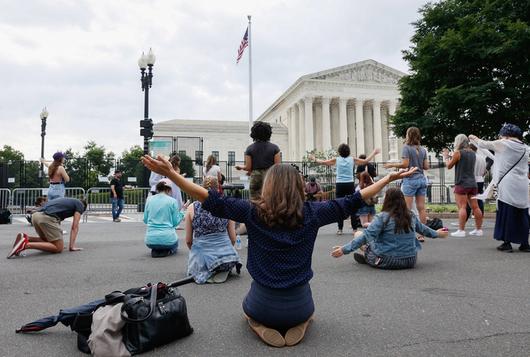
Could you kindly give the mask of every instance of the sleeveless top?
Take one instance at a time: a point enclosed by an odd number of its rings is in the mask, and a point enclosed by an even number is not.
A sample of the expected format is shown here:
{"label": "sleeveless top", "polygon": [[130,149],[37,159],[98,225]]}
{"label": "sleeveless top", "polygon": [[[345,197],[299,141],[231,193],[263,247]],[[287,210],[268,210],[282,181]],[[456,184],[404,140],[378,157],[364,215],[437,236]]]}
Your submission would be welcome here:
{"label": "sleeveless top", "polygon": [[461,186],[465,188],[473,188],[477,187],[474,171],[475,167],[476,156],[474,152],[469,150],[460,150],[460,160],[456,163],[455,168],[455,185]]}
{"label": "sleeveless top", "polygon": [[336,175],[337,173],[336,182],[339,183],[349,183],[354,182],[354,176],[353,178],[354,168],[354,162],[353,157],[347,157],[345,158],[340,156],[336,158]]}
{"label": "sleeveless top", "polygon": [[203,209],[200,202],[196,201],[193,205],[194,205],[194,214],[192,222],[192,226],[194,234],[194,236],[202,236],[207,234],[216,233],[221,233],[227,231],[228,220],[219,218],[213,216],[210,212]]}

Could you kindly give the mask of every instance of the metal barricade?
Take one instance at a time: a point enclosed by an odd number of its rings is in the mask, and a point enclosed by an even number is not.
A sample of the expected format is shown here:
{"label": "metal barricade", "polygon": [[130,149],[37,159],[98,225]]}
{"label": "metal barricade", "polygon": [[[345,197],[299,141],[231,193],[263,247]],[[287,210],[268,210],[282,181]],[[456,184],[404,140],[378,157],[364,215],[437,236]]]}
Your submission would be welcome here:
{"label": "metal barricade", "polygon": [[[84,216],[84,221],[87,221],[89,214],[105,213],[110,216],[112,211],[111,195],[111,191],[110,187],[92,187],[94,188],[89,188],[86,194],[87,204],[87,209]],[[122,211],[124,213],[142,213],[144,210],[146,201],[150,191],[150,187],[144,187],[140,188],[124,188],[124,207]]]}
{"label": "metal barricade", "polygon": [[[12,191],[10,203],[8,207],[13,214],[24,214],[29,209],[35,208],[35,202],[37,198],[42,196],[46,196],[48,192],[48,188],[17,188]],[[65,190],[65,197],[81,199],[85,198],[85,189],[78,187],[67,187]]]}
{"label": "metal barricade", "polygon": [[9,207],[11,198],[11,192],[10,190],[6,188],[2,188],[1,190],[0,188],[0,209],[5,209]]}

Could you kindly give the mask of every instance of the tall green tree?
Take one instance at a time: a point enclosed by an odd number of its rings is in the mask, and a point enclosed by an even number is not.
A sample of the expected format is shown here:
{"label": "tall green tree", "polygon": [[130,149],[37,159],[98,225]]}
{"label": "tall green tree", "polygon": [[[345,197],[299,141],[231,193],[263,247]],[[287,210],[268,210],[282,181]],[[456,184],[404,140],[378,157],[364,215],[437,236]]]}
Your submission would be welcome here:
{"label": "tall green tree", "polygon": [[130,147],[130,149],[123,152],[119,163],[119,167],[123,172],[123,176],[126,181],[128,177],[136,177],[136,181],[137,185],[141,183],[143,179],[144,167],[140,160],[143,155],[143,148],[137,145]]}
{"label": "tall green tree", "polygon": [[89,165],[87,181],[88,186],[92,187],[103,185],[99,181],[99,176],[108,176],[112,167],[115,165],[115,156],[113,152],[107,152],[106,148],[102,145],[98,145],[95,141],[88,141],[84,148],[85,151],[83,157],[87,160],[87,164]]}
{"label": "tall green tree", "polygon": [[402,98],[400,106],[392,120],[397,134],[403,137],[408,127],[417,126],[421,129],[424,144],[435,150],[440,150],[448,144],[460,133],[473,134],[490,139],[495,137],[504,121],[519,125],[523,130],[527,130],[530,123],[530,2],[526,0],[446,0],[425,5],[420,11],[421,18],[414,24],[415,32],[411,40],[413,45],[404,52],[404,58],[410,66],[410,75],[402,78],[399,84]]}

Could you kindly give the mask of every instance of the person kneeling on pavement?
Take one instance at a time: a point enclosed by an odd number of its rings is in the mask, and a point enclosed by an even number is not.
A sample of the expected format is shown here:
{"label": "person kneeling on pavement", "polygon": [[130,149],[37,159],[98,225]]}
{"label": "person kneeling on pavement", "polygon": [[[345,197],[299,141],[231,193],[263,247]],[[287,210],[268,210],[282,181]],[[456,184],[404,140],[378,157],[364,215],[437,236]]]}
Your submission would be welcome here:
{"label": "person kneeling on pavement", "polygon": [[69,251],[80,251],[82,249],[75,246],[76,239],[78,234],[81,216],[86,209],[87,205],[86,201],[73,198],[57,198],[57,199],[49,201],[40,209],[32,214],[32,223],[39,237],[33,237],[23,233],[18,233],[12,249],[7,258],[17,256],[23,251],[29,249],[34,249],[52,253],[61,253],[64,247],[63,234],[61,227],[61,222],[67,218],[73,217],[70,235],[69,246]]}
{"label": "person kneeling on pavement", "polygon": [[176,200],[171,197],[171,188],[165,181],[160,181],[156,186],[157,194],[148,198],[146,202],[143,221],[147,226],[145,241],[146,246],[152,250],[151,253],[152,257],[165,257],[176,253],[178,246],[178,238],[176,229],[184,217],[184,213],[188,204],[184,205],[181,211]]}
{"label": "person kneeling on pavement", "polygon": [[364,247],[364,251],[360,253],[354,253],[354,260],[361,264],[367,264],[373,267],[384,269],[405,269],[414,267],[417,259],[417,252],[421,249],[421,245],[416,238],[416,232],[425,236],[433,238],[447,238],[448,230],[444,228],[435,231],[421,223],[418,218],[407,207],[403,192],[398,188],[390,188],[386,192],[381,214],[377,214],[372,222],[364,232],[357,232],[354,239],[350,243],[343,246],[334,246],[331,256],[338,258],[355,250]]}

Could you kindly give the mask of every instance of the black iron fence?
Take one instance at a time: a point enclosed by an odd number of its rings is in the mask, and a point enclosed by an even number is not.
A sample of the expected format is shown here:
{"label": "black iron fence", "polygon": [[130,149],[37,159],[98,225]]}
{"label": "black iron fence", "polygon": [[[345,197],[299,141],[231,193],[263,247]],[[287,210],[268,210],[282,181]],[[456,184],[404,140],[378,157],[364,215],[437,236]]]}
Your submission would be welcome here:
{"label": "black iron fence", "polygon": [[[65,161],[65,168],[70,177],[67,187],[78,187],[87,190],[93,187],[108,187],[111,175],[117,167],[123,171],[122,183],[132,188],[137,187],[148,187],[144,174],[144,166],[138,160],[113,160],[105,162],[93,163],[84,157]],[[0,163],[0,188],[13,190],[19,188],[40,188],[48,186],[47,174],[40,176],[40,163],[36,161],[8,161]],[[432,161],[427,172],[429,183],[427,194],[427,201],[433,203],[454,203],[454,197],[452,187],[454,183],[454,177],[453,170],[447,170],[441,161]],[[334,188],[336,175],[334,167],[329,167],[305,161],[286,162],[296,166],[304,177],[308,178],[312,175],[320,183],[324,191],[332,192]],[[248,178],[245,172],[236,170],[234,166],[244,164],[236,161],[223,161],[218,163],[228,184],[242,184],[248,187]],[[201,183],[203,176],[203,163],[199,160],[182,160],[181,165],[181,172],[186,173],[186,177],[193,177],[195,183]],[[380,178],[388,171],[383,167],[384,163],[376,163],[376,173]]]}

